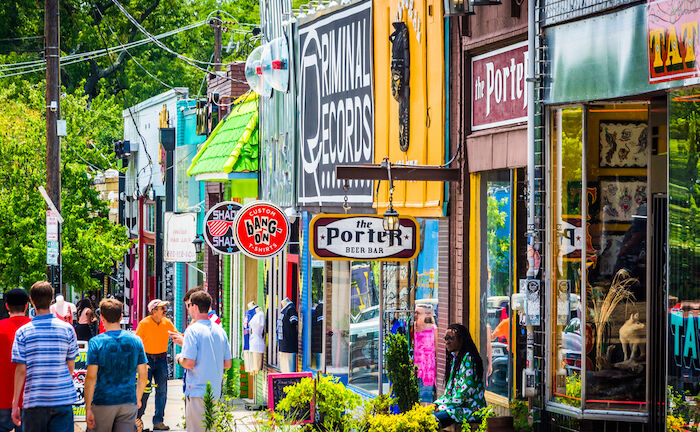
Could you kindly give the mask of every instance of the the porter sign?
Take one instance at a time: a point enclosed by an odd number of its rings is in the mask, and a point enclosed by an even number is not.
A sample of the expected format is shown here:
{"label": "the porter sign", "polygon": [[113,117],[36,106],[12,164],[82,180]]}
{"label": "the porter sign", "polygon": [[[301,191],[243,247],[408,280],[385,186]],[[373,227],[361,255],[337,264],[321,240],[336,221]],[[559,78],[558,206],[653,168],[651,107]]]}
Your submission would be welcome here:
{"label": "the porter sign", "polygon": [[383,230],[383,216],[359,215],[322,214],[315,217],[311,222],[310,250],[313,256],[322,260],[371,260],[394,261],[407,261],[415,258],[418,253],[419,237],[419,225],[413,217],[400,217],[400,230],[391,232]]}
{"label": "the porter sign", "polygon": [[327,14],[299,25],[299,91],[301,174],[299,203],[305,206],[341,206],[346,195],[351,204],[369,207],[372,203],[372,192],[373,182],[369,180],[352,180],[346,192],[343,182],[335,178],[335,166],[339,164],[369,164],[374,162],[374,118],[372,62],[372,1],[363,1]]}

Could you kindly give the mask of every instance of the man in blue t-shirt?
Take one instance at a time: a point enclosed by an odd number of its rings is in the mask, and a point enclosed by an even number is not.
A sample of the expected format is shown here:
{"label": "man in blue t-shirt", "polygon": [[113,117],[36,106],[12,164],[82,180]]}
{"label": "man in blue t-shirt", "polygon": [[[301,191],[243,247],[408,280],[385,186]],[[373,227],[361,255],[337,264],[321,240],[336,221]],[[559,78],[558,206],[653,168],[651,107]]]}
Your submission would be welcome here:
{"label": "man in blue t-shirt", "polygon": [[230,368],[232,363],[232,358],[226,333],[219,326],[213,325],[208,318],[208,313],[211,303],[211,296],[206,291],[198,291],[191,295],[188,310],[194,321],[185,331],[183,341],[182,352],[176,356],[176,362],[187,370],[187,379],[185,388],[186,404],[186,423],[188,432],[203,431],[202,418],[204,411],[203,399],[207,383],[211,384],[213,396],[218,399],[221,395],[221,387],[224,370]]}
{"label": "man in blue t-shirt", "polygon": [[[84,387],[87,426],[94,432],[129,431],[134,430],[137,411],[147,382],[147,361],[141,338],[120,329],[123,304],[115,299],[105,299],[100,302],[99,308],[105,332],[89,340],[87,359],[87,371]],[[138,387],[135,381],[138,371]]]}

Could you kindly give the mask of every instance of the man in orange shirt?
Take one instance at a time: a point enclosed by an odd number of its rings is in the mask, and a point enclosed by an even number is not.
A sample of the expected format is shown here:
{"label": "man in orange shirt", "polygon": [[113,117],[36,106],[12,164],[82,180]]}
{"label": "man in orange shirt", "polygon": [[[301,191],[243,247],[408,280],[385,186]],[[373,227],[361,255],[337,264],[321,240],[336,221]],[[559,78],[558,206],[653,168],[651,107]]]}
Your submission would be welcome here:
{"label": "man in orange shirt", "polygon": [[[0,320],[0,368],[3,372],[0,376],[0,389],[5,389],[0,392],[0,431],[10,431],[14,429],[17,432],[22,432],[22,426],[15,426],[11,418],[12,405],[15,371],[17,364],[11,362],[11,353],[16,331],[18,328],[31,321],[28,317],[25,316],[29,300],[28,294],[23,289],[13,289],[5,293],[5,305],[11,316],[6,319]],[[20,398],[20,407],[22,402]]]}
{"label": "man in orange shirt", "polygon": [[[170,430],[169,426],[163,424],[165,406],[167,398],[167,391],[168,369],[167,356],[168,344],[170,336],[169,332],[177,332],[172,322],[165,316],[169,302],[154,298],[148,305],[150,315],[139,322],[136,333],[142,340],[149,367],[148,382],[155,378],[156,393],[155,398],[155,411],[153,419],[153,430]],[[137,424],[144,413],[148,398],[148,394],[144,393],[137,416]]]}

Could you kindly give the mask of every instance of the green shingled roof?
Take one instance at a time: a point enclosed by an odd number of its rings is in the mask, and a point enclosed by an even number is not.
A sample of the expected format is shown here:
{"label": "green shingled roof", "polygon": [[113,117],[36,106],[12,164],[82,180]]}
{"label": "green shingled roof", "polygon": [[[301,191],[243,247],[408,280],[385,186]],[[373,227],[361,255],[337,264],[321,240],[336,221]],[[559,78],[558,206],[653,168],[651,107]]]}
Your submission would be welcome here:
{"label": "green shingled roof", "polygon": [[187,172],[189,176],[218,173],[229,174],[233,172],[252,172],[258,170],[259,135],[258,130],[258,96],[253,93],[236,100],[228,116],[222,121],[217,126],[205,142],[193,160]]}

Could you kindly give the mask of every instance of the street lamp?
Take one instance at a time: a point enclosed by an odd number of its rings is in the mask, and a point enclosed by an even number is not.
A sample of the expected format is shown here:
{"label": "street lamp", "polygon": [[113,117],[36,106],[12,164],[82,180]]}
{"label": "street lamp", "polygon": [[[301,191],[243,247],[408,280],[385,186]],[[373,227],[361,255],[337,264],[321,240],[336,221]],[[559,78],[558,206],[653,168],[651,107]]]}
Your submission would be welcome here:
{"label": "street lamp", "polygon": [[386,164],[388,174],[389,186],[389,205],[383,217],[383,227],[385,231],[398,231],[400,224],[399,215],[397,211],[393,208],[393,181],[391,175],[391,164],[388,158],[384,158],[384,164]]}
{"label": "street lamp", "polygon": [[194,244],[196,253],[200,253],[202,250],[203,243],[204,243],[200,235],[199,234],[193,239],[192,243]]}

